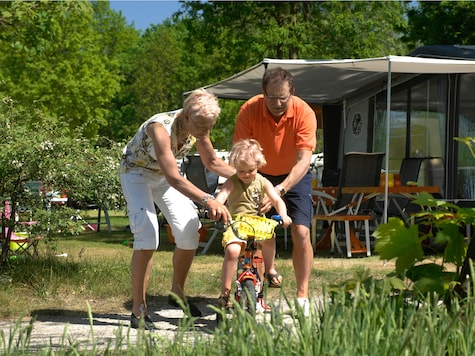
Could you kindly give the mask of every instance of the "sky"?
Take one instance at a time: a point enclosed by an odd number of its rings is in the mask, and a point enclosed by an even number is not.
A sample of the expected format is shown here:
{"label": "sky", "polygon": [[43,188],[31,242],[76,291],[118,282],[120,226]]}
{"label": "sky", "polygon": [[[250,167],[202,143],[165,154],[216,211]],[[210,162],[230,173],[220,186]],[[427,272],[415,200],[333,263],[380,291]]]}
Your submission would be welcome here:
{"label": "sky", "polygon": [[170,17],[175,12],[180,9],[181,5],[178,1],[164,0],[110,0],[110,8],[117,12],[122,11],[122,14],[130,25],[133,21],[136,29],[144,31],[146,28],[150,27],[150,24],[157,24],[162,23],[165,19]]}

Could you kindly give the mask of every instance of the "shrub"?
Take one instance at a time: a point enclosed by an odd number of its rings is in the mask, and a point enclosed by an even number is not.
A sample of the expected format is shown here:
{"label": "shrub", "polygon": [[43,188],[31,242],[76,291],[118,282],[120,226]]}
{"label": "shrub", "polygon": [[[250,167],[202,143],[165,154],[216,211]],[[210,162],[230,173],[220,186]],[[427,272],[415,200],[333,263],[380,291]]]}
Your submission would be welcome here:
{"label": "shrub", "polygon": [[[0,105],[0,124],[2,128],[0,148],[0,191],[2,214],[2,226],[1,235],[6,237],[2,242],[2,253],[0,262],[4,263],[8,257],[10,233],[19,227],[17,219],[7,219],[5,212],[7,201],[11,209],[11,216],[17,218],[23,209],[27,209],[31,219],[39,223],[30,227],[35,234],[50,237],[59,232],[75,232],[78,226],[71,221],[72,211],[67,209],[49,209],[48,200],[55,192],[65,193],[71,201],[82,202],[92,202],[103,208],[110,207],[119,208],[124,204],[117,171],[121,149],[120,145],[103,139],[94,141],[83,137],[80,129],[71,132],[66,123],[47,118],[40,112],[33,109],[16,108],[12,99],[5,98]],[[32,189],[31,181],[40,182],[39,189]],[[9,233],[5,234],[7,226]]]}

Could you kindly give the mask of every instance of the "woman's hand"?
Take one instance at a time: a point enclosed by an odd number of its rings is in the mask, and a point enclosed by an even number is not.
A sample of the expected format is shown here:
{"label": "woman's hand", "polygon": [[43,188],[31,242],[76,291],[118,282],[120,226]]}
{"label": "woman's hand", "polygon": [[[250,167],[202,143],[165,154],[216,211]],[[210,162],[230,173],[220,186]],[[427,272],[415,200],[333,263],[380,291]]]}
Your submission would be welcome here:
{"label": "woman's hand", "polygon": [[206,207],[208,211],[208,214],[209,218],[215,221],[221,221],[225,224],[229,222],[231,219],[231,215],[228,210],[226,206],[216,200],[208,200],[206,203]]}

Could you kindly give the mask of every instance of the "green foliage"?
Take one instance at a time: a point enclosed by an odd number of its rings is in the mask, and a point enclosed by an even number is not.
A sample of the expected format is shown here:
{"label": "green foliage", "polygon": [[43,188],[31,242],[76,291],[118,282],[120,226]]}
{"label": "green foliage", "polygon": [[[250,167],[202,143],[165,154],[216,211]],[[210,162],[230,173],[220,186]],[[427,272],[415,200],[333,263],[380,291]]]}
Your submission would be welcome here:
{"label": "green foliage", "polygon": [[[176,58],[181,59],[178,72],[184,74],[179,78],[174,71],[166,70],[168,80],[187,90],[219,81],[259,62],[264,58],[356,58],[406,53],[399,39],[405,27],[404,7],[402,2],[300,2],[262,2],[253,1],[231,2],[210,1],[206,2],[184,2],[181,16],[175,17],[173,25],[179,30],[181,46],[176,54]],[[229,149],[235,122],[240,103],[233,101],[230,105],[222,103],[223,109],[211,137],[216,147],[222,149]],[[155,88],[142,93],[140,101],[159,89]],[[136,84],[142,86],[150,80],[145,78]],[[157,73],[159,83],[168,83],[160,78],[161,74]],[[168,55],[163,48],[161,55],[167,59]],[[145,110],[151,107],[150,103],[142,106]],[[168,24],[157,27],[166,27],[169,32]],[[144,55],[152,57],[154,52]],[[160,58],[154,57],[155,61],[160,62]]]}
{"label": "green foliage", "polygon": [[[466,225],[473,225],[475,217],[475,209],[467,208],[461,208],[456,205],[443,200],[437,200],[427,193],[422,193],[414,199],[414,203],[424,207],[422,211],[412,216],[414,222],[406,226],[402,220],[394,217],[389,219],[388,223],[380,225],[374,233],[376,240],[375,252],[379,253],[381,259],[388,260],[396,259],[396,274],[402,278],[406,278],[413,283],[406,288],[412,288],[415,296],[423,299],[428,295],[436,295],[445,299],[451,294],[458,278],[458,273],[447,271],[446,266],[453,265],[458,272],[462,266],[466,253],[465,239],[462,231]],[[424,250],[427,241],[433,241],[436,245],[444,247],[440,263],[433,262],[432,258],[428,257]]]}
{"label": "green foliage", "polygon": [[[204,330],[190,319],[181,320],[173,338],[161,335],[162,330],[152,333],[138,332],[136,338],[125,328],[118,328],[113,338],[106,341],[94,333],[93,312],[88,304],[87,313],[91,328],[89,342],[85,343],[84,339],[78,340],[71,336],[62,338],[60,344],[51,345],[41,350],[42,354],[68,355],[72,354],[127,354],[206,355],[227,354],[246,355],[351,355],[355,354],[370,355],[470,355],[474,348],[475,328],[475,309],[472,297],[467,304],[454,306],[454,312],[449,312],[444,308],[439,308],[429,301],[421,305],[406,303],[401,297],[383,298],[376,294],[367,294],[357,291],[355,297],[361,303],[347,303],[341,293],[330,304],[325,297],[320,309],[307,318],[297,313],[293,316],[277,313],[255,320],[236,305],[231,318],[215,328],[208,324]],[[6,354],[28,354],[38,352],[32,339],[31,329],[37,326],[33,319],[31,325],[21,327],[20,321],[11,331],[11,338],[3,336],[0,340],[0,350]],[[65,327],[64,334],[68,334]]]}
{"label": "green foliage", "polygon": [[[185,1],[180,11],[162,24],[153,25],[142,34],[127,23],[124,17],[110,9],[109,1],[16,1],[0,1],[0,47],[0,94],[11,98],[24,107],[34,105],[41,110],[44,116],[67,123],[71,136],[78,127],[84,137],[93,138],[98,134],[116,141],[130,138],[140,123],[155,113],[181,108],[183,92],[221,80],[259,62],[264,58],[359,58],[407,53],[413,47],[406,47],[402,39],[409,43],[471,43],[473,3],[465,1],[461,2],[409,3],[401,1],[367,2],[356,1],[234,2],[209,1],[203,2]],[[211,137],[216,147],[228,150],[239,103],[224,104],[221,116]]]}
{"label": "green foliage", "polygon": [[[451,310],[429,298],[415,301],[402,294],[391,293],[392,289],[404,289],[396,277],[375,281],[368,270],[354,270],[351,291],[343,284],[317,295],[314,290],[322,287],[312,278],[314,302],[316,306],[306,319],[294,306],[295,300],[285,297],[294,293],[295,287],[286,283],[281,291],[273,297],[274,311],[254,319],[237,305],[227,321],[217,326],[211,314],[197,323],[191,318],[167,320],[174,333],[170,339],[170,328],[164,327],[153,333],[129,332],[126,321],[129,314],[130,248],[123,245],[122,241],[130,236],[130,232],[123,232],[122,228],[127,224],[127,218],[121,215],[114,225],[113,236],[104,233],[84,234],[57,241],[59,251],[68,251],[68,257],[45,256],[38,259],[17,259],[2,271],[3,282],[0,294],[1,310],[9,319],[52,310],[67,317],[76,314],[83,320],[86,309],[90,323],[90,337],[87,343],[83,337],[76,340],[77,335],[65,323],[64,336],[60,341],[41,350],[44,354],[135,354],[198,355],[230,354],[277,355],[414,355],[470,355],[475,346],[475,304],[471,294],[463,305],[454,300]],[[189,280],[197,286],[190,295],[198,295],[213,304],[219,292],[219,278],[222,254],[196,257]],[[149,311],[163,309],[171,279],[173,247],[166,245],[166,236],[162,236],[161,256],[155,261],[150,283]],[[8,332],[0,331],[0,352],[8,354],[33,354],[39,350],[29,331],[40,326],[33,317],[30,325],[25,325],[25,318],[13,328],[13,337],[7,337]],[[93,315],[111,315],[123,325],[113,329],[113,336],[99,334]],[[284,280],[291,281],[293,274],[290,255],[285,260],[287,268],[283,268]],[[335,281],[335,272],[333,268],[322,282],[323,287]],[[436,266],[429,266],[418,271],[422,276],[441,270]],[[86,307],[84,300],[101,301]],[[341,265],[351,270],[350,260]],[[217,310],[210,304],[211,311]],[[12,280],[5,283],[5,277]]]}
{"label": "green foliage", "polygon": [[387,224],[383,224],[375,231],[374,235],[377,239],[377,243],[375,249],[382,259],[390,260],[396,257],[396,272],[401,273],[414,263],[423,259],[423,251],[420,242],[418,227],[416,225],[412,225],[406,228],[402,220],[397,218],[390,218]]}
{"label": "green foliage", "polygon": [[183,20],[189,32],[188,46],[192,51],[201,53],[212,60],[203,64],[211,69],[205,74],[213,73],[220,73],[218,80],[223,78],[223,74],[231,75],[238,69],[243,69],[258,62],[264,58],[362,58],[368,56],[379,56],[399,53],[405,50],[401,45],[399,38],[405,29],[404,4],[398,1],[386,2],[362,2],[358,1],[332,2],[262,2],[228,2],[211,1],[207,2],[188,2],[184,4],[184,11],[187,16]]}
{"label": "green foliage", "polygon": [[457,141],[464,143],[468,148],[472,157],[475,157],[475,138],[473,137],[465,137],[463,138],[453,138]]}
{"label": "green foliage", "polygon": [[106,57],[107,61],[118,65],[118,77],[120,89],[105,107],[108,109],[106,114],[107,124],[100,127],[99,131],[99,135],[117,141],[132,134],[131,130],[135,129],[135,124],[137,115],[136,110],[136,98],[130,87],[134,83],[135,77],[135,64],[137,60],[137,52],[140,45],[140,32],[127,23],[124,17],[110,9],[109,1],[91,1],[94,11],[94,32],[100,33],[101,39],[101,51]]}
{"label": "green foliage", "polygon": [[[72,140],[68,134],[69,130],[64,123],[45,118],[42,113],[33,108],[27,109],[16,107],[11,99],[5,98],[0,106],[0,124],[4,129],[1,134],[0,151],[0,192],[2,213],[5,209],[4,201],[8,201],[12,210],[10,216],[17,216],[24,207],[31,212],[31,220],[39,222],[31,227],[33,233],[49,238],[59,231],[66,233],[75,233],[77,228],[70,219],[74,212],[67,209],[48,209],[48,202],[54,192],[66,193],[70,200],[80,203],[92,202],[102,207],[121,207],[123,202],[117,170],[121,151],[121,145],[115,144],[104,146],[81,137],[80,133]],[[8,219],[2,214],[2,232],[8,225],[9,233],[20,226],[14,219]],[[10,235],[2,244],[2,263],[7,259]],[[31,181],[42,182],[35,189],[31,189]]]}
{"label": "green foliage", "polygon": [[140,121],[135,123],[134,130],[138,127],[140,123],[155,114],[160,112],[174,110],[182,107],[182,103],[183,99],[182,94],[184,90],[193,89],[192,87],[183,87],[189,70],[183,70],[183,64],[186,59],[183,49],[180,43],[183,39],[183,35],[181,32],[181,27],[179,24],[175,26],[166,25],[156,26],[146,30],[141,39],[140,47],[135,55],[135,60],[133,64],[134,81],[131,86],[134,97],[140,98],[136,111]]}
{"label": "green foliage", "polygon": [[120,72],[117,58],[111,55],[111,37],[109,33],[105,33],[95,30],[92,5],[87,1],[36,1],[30,2],[20,1],[4,2],[0,2],[0,17],[3,21],[0,36],[0,66],[2,70],[0,76],[0,93],[13,99],[26,107],[34,103],[45,115],[65,122],[73,129],[79,127],[90,137],[94,136],[100,127],[106,125],[107,106],[119,89]]}
{"label": "green foliage", "polygon": [[407,11],[408,23],[407,32],[403,39],[415,47],[422,45],[437,45],[441,44],[448,45],[472,45],[475,41],[475,24],[473,20],[475,13],[475,3],[472,1],[419,1],[417,6],[410,5]]}

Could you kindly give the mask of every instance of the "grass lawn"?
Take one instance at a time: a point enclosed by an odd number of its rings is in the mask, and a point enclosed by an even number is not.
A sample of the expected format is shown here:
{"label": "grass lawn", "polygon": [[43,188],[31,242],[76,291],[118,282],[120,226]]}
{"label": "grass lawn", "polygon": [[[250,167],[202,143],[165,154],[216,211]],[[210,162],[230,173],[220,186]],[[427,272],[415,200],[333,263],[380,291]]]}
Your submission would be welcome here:
{"label": "grass lawn", "polygon": [[[260,322],[241,309],[235,308],[233,316],[204,337],[200,333],[190,339],[185,336],[196,330],[186,317],[172,340],[167,340],[154,333],[139,333],[139,340],[128,341],[125,349],[111,347],[114,351],[103,351],[98,344],[96,351],[79,351],[79,344],[71,346],[67,338],[57,355],[121,354],[213,355],[217,353],[239,355],[380,355],[473,355],[475,335],[475,304],[472,297],[461,304],[453,303],[449,309],[429,298],[424,303],[415,303],[394,295],[386,295],[380,290],[354,287],[351,299],[342,287],[330,298],[324,298],[323,312],[311,313],[310,317],[305,317],[300,313],[286,321],[282,312],[271,316]],[[79,235],[60,237],[44,246],[38,258],[15,259],[0,271],[0,319],[17,319],[34,315],[87,316],[88,304],[93,314],[128,314],[131,306],[130,281],[131,234],[126,228],[128,221],[124,215],[117,213],[112,220],[113,231],[85,232]],[[392,263],[384,264],[377,256],[351,258],[331,256],[327,251],[318,251],[315,255],[310,283],[311,296],[323,295],[325,287],[363,276],[359,272],[365,267],[374,278],[382,277],[394,268]],[[206,256],[201,255],[199,250],[192,267],[186,286],[186,294],[192,299],[215,305],[220,289],[220,275],[223,251],[218,238]],[[149,309],[158,310],[165,304],[171,282],[172,269],[171,262],[174,246],[169,242],[165,227],[162,232],[160,249],[155,255],[148,296]],[[285,249],[283,238],[277,237],[278,253],[276,264],[284,279],[283,289],[268,289],[267,299],[279,298],[281,293],[289,299],[293,299],[296,289],[291,254],[292,248]],[[14,339],[7,339],[3,335],[3,354],[32,354],[27,342],[20,344]],[[28,327],[17,331],[17,338],[27,340]]]}
{"label": "grass lawn", "polygon": [[[130,266],[132,233],[127,229],[128,219],[123,213],[118,212],[111,215],[112,234],[108,233],[104,224],[100,232],[86,231],[79,235],[61,236],[41,247],[39,258],[16,259],[12,261],[10,266],[3,268],[0,272],[2,287],[0,291],[0,318],[13,318],[38,312],[53,313],[84,312],[89,302],[94,313],[128,313],[131,304],[130,285]],[[393,263],[384,264],[377,256],[348,258],[331,256],[328,251],[319,250],[315,255],[310,284],[311,295],[320,295],[325,286],[352,278],[354,273],[364,267],[369,269],[374,277],[382,276],[394,269]],[[201,255],[201,248],[198,250],[186,284],[186,294],[192,299],[206,299],[213,305],[220,292],[221,265],[223,260],[223,249],[218,237],[206,255]],[[148,291],[149,308],[153,308],[165,303],[171,285],[173,244],[169,243],[166,229],[162,227],[160,246],[154,257],[154,263]],[[284,241],[282,231],[278,231],[276,265],[284,280],[283,289],[267,289],[267,298],[277,298],[281,292],[292,299],[295,295],[296,287],[292,263],[292,246],[290,236],[288,249],[284,249]],[[82,217],[93,216],[93,212],[83,212]]]}

